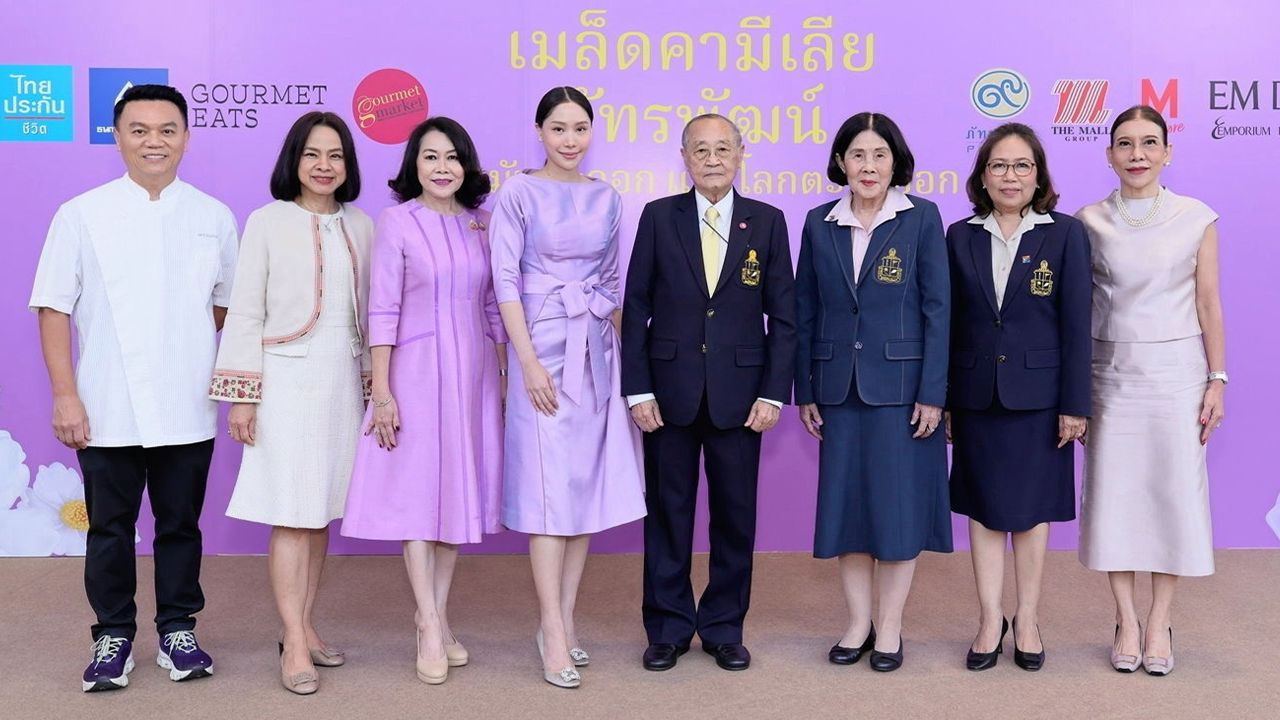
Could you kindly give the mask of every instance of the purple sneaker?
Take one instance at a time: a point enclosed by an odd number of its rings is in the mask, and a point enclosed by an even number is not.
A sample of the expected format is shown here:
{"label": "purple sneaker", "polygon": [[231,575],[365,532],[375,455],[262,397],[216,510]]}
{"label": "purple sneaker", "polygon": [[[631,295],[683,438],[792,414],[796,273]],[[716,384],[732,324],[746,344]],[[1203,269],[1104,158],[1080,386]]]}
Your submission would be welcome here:
{"label": "purple sneaker", "polygon": [[128,673],[134,669],[131,641],[125,638],[107,635],[101,635],[92,647],[94,658],[85,670],[82,679],[82,691],[88,692],[121,689],[128,685]]}
{"label": "purple sneaker", "polygon": [[213,672],[213,662],[210,656],[199,647],[192,631],[184,630],[164,634],[157,657],[157,665],[169,671],[169,678],[175,682],[210,676]]}

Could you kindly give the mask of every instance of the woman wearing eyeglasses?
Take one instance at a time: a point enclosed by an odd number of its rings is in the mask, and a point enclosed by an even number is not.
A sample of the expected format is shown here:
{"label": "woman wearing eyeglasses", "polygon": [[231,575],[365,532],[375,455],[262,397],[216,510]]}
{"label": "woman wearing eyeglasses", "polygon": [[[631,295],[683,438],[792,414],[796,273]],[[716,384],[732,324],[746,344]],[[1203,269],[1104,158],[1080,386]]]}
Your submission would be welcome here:
{"label": "woman wearing eyeglasses", "polygon": [[1026,671],[1040,670],[1046,657],[1038,626],[1038,606],[1049,524],[1075,518],[1073,441],[1083,437],[1090,412],[1090,243],[1082,222],[1053,210],[1057,201],[1041,142],[1027,125],[1010,122],[991,131],[980,148],[966,187],[975,215],[948,228],[947,238],[952,280],[951,362],[949,371],[947,433],[954,445],[951,478],[951,510],[969,517],[970,546],[980,607],[980,625],[965,660],[969,671],[994,668],[1010,623],[1003,609],[1005,535],[1012,535],[1017,601],[1013,619],[1015,663]]}

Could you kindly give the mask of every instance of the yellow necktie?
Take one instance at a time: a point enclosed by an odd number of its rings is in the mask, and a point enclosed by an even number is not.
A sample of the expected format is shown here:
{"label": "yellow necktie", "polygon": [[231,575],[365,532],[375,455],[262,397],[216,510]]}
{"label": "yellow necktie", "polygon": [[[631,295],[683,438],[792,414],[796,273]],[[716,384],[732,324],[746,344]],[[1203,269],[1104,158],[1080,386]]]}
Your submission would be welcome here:
{"label": "yellow necktie", "polygon": [[716,229],[716,224],[720,216],[719,211],[713,206],[709,206],[705,213],[705,221],[701,228],[701,244],[702,256],[709,295],[714,293],[718,281],[721,238]]}

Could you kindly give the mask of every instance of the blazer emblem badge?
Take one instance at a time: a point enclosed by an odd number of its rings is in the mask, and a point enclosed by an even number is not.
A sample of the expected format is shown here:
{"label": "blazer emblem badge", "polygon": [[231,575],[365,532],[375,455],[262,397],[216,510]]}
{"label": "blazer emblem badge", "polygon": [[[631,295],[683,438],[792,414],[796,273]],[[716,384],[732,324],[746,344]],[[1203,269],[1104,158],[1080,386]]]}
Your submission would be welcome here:
{"label": "blazer emblem badge", "polygon": [[879,282],[889,284],[901,284],[904,280],[902,261],[897,255],[896,248],[890,248],[887,254],[882,258],[877,266],[875,278]]}
{"label": "blazer emblem badge", "polygon": [[1033,295],[1041,297],[1046,297],[1050,296],[1053,290],[1054,283],[1053,278],[1053,271],[1049,269],[1048,260],[1041,260],[1039,268],[1033,271],[1030,283],[1030,290]]}
{"label": "blazer emblem badge", "polygon": [[750,287],[754,287],[759,286],[761,277],[760,272],[760,268],[757,257],[757,251],[754,249],[749,249],[747,255],[741,270],[741,281],[743,285]]}

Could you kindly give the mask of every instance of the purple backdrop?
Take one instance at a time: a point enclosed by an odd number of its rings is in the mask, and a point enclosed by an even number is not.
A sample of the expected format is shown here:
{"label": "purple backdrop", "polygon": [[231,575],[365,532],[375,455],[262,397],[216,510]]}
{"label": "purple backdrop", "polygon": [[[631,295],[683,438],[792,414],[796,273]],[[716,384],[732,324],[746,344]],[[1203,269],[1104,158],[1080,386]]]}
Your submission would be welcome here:
{"label": "purple backdrop", "polygon": [[[485,3],[460,3],[204,0],[176,9],[140,0],[9,4],[0,13],[6,40],[0,55],[1,196],[10,222],[0,274],[0,554],[83,553],[83,506],[74,456],[51,437],[49,391],[33,317],[26,309],[33,273],[50,219],[60,202],[124,172],[113,146],[89,139],[128,76],[89,68],[161,68],[192,104],[192,136],[181,177],[228,203],[240,220],[269,199],[266,181],[284,131],[300,113],[321,106],[353,119],[353,97],[409,88],[389,84],[371,93],[357,85],[377,69],[400,69],[419,81],[431,113],[451,115],[468,127],[496,181],[542,161],[532,126],[533,105],[550,85],[583,86],[597,107],[596,135],[588,166],[625,194],[623,246],[629,250],[637,214],[647,200],[685,189],[678,153],[678,130],[689,115],[717,108],[744,127],[749,153],[738,185],[744,192],[784,208],[793,229],[793,251],[804,211],[834,196],[834,189],[811,173],[824,171],[831,136],[844,118],[863,109],[888,113],[902,126],[918,161],[916,191],[938,202],[948,223],[968,214],[961,187],[982,134],[1011,112],[1043,134],[1065,212],[1103,197],[1118,182],[1104,164],[1105,128],[1118,111],[1145,98],[1163,108],[1173,128],[1174,163],[1163,175],[1169,187],[1207,202],[1221,214],[1222,288],[1228,327],[1229,421],[1211,443],[1210,464],[1216,543],[1221,547],[1276,546],[1280,531],[1279,481],[1267,449],[1279,393],[1266,367],[1277,354],[1277,250],[1263,216],[1280,154],[1280,77],[1274,44],[1280,9],[1265,0],[1220,3],[1081,0],[1047,12],[1026,4],[990,11],[956,3],[724,2]],[[804,551],[811,548],[817,452],[788,408],[781,426],[767,435],[761,471],[759,550]],[[205,510],[206,551],[254,554],[265,550],[266,529],[223,517],[241,453],[220,435]],[[411,94],[377,108],[385,116],[357,138],[366,191],[357,204],[372,214],[392,203],[383,185],[402,151],[366,136],[395,131],[395,113],[411,118],[420,96]],[[603,534],[595,549],[634,552],[641,547],[639,523]],[[336,539],[335,552],[396,552],[399,545]],[[525,538],[506,532],[478,547],[482,551],[521,551]],[[1075,523],[1054,526],[1052,547],[1075,547]],[[149,546],[150,518],[144,511],[139,538]],[[982,87],[1011,79],[1003,97]]]}

